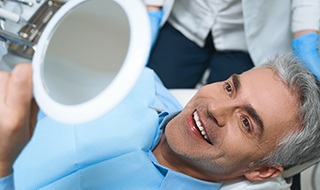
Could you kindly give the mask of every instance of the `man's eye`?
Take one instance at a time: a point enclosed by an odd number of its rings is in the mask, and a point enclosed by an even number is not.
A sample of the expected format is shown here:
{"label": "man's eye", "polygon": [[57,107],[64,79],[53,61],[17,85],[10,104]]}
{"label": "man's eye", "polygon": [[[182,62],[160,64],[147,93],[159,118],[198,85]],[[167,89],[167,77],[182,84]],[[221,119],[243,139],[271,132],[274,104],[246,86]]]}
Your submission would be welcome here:
{"label": "man's eye", "polygon": [[233,94],[232,93],[232,86],[228,83],[226,81],[225,86],[225,88],[229,95]]}
{"label": "man's eye", "polygon": [[251,130],[251,127],[250,122],[247,118],[244,117],[243,119],[242,117],[242,121],[243,125],[248,132],[252,131]]}

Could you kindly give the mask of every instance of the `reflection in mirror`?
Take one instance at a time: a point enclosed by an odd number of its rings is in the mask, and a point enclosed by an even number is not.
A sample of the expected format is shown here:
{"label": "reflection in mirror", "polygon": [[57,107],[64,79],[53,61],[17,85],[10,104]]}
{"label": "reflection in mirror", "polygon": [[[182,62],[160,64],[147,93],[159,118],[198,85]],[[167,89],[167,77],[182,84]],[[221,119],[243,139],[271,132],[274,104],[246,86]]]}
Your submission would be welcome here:
{"label": "reflection in mirror", "polygon": [[97,0],[92,0],[80,4],[73,9],[62,19],[53,32],[46,51],[43,66],[43,73],[44,83],[50,97],[54,100],[62,104],[71,105],[82,103],[89,100],[97,95],[105,89],[112,81],[119,71],[126,56],[128,50],[130,34],[129,22],[126,14],[118,4],[113,1]]}

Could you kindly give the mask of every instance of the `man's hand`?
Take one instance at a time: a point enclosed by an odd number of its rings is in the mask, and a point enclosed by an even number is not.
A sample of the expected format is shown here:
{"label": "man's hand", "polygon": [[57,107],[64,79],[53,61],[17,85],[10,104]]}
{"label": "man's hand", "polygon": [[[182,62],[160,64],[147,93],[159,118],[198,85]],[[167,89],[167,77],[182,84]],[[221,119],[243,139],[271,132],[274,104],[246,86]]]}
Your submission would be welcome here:
{"label": "man's hand", "polygon": [[163,11],[162,11],[161,7],[155,6],[147,6],[148,14],[150,20],[151,30],[151,45],[152,47],[157,37],[160,26],[161,20],[163,15]]}
{"label": "man's hand", "polygon": [[12,172],[12,166],[14,162],[24,147],[30,139],[32,135],[33,130],[33,126],[30,126],[29,119],[32,96],[32,72],[31,65],[23,63],[24,64],[18,64],[11,73],[12,74],[0,71],[0,177],[4,177]]}
{"label": "man's hand", "polygon": [[298,57],[307,68],[316,76],[319,81],[320,79],[320,65],[319,44],[319,34],[318,34],[314,31],[315,32],[310,32],[300,33],[302,32],[295,34],[295,38],[292,42],[292,46],[294,54]]}

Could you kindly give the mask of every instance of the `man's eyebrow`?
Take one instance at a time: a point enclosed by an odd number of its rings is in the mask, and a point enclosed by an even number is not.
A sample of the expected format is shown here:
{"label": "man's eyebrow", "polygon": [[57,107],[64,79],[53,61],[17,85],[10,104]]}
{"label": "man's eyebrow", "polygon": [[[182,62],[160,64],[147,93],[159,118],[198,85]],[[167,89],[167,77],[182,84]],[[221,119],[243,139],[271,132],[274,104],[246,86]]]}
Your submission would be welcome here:
{"label": "man's eyebrow", "polygon": [[249,104],[250,105],[245,105],[244,108],[245,110],[258,126],[258,132],[260,136],[262,134],[264,130],[264,126],[263,122],[261,118],[255,109]]}
{"label": "man's eyebrow", "polygon": [[232,82],[236,92],[238,92],[241,87],[241,82],[240,84],[239,76],[236,74],[234,74],[230,77],[232,78]]}
{"label": "man's eyebrow", "polygon": [[[262,134],[264,130],[264,126],[263,122],[261,118],[255,109],[249,104],[250,105],[245,105],[244,108],[245,110],[258,126],[259,131],[257,132],[260,134]],[[239,75],[235,74],[234,74],[231,76],[233,85],[236,92],[238,92],[241,88],[241,82],[239,78]]]}

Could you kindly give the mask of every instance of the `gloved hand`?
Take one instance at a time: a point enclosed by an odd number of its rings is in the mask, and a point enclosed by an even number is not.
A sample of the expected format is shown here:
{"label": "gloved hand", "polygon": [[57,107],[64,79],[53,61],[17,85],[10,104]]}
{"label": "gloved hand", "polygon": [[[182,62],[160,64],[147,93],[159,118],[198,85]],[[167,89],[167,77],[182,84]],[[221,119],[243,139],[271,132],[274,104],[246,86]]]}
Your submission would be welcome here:
{"label": "gloved hand", "polygon": [[319,43],[319,34],[313,33],[308,33],[296,38],[292,41],[292,46],[294,54],[298,57],[307,68],[316,76],[319,81],[320,79],[320,59],[318,43]]}
{"label": "gloved hand", "polygon": [[163,13],[162,9],[158,9],[160,10],[148,10],[149,20],[150,18],[151,30],[151,45],[152,47],[157,37],[160,26],[161,21],[163,14]]}

